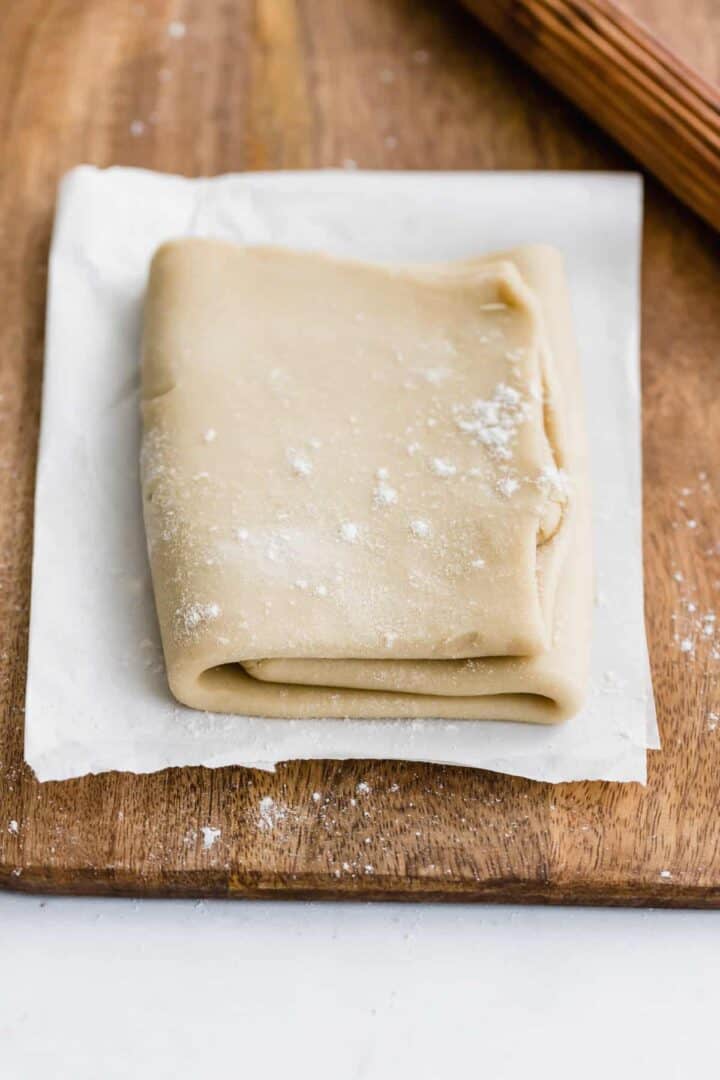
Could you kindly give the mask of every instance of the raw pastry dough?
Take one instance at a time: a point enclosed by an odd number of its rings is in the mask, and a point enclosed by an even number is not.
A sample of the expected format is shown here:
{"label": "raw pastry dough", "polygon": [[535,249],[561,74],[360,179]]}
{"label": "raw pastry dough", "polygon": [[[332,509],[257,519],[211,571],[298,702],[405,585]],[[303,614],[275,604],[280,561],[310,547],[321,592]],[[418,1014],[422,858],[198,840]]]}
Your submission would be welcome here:
{"label": "raw pastry dough", "polygon": [[143,358],[143,501],[155,596],[171,690],[179,700],[198,709],[254,715],[294,717],[427,717],[557,722],[579,709],[588,663],[591,576],[586,460],[577,369],[561,256],[551,248],[531,247],[470,261],[424,266],[386,267],[270,248],[244,248],[212,240],[185,239],[162,246],[153,260],[146,305]]}

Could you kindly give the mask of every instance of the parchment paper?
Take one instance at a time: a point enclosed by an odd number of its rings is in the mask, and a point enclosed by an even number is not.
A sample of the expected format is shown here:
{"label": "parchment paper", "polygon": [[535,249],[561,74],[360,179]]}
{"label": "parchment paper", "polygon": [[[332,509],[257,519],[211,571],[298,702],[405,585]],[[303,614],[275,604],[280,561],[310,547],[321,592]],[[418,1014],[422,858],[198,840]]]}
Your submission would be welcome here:
{"label": "parchment paper", "polygon": [[[645,781],[647,745],[657,745],[643,621],[638,353],[638,283],[642,182],[629,174],[280,172],[193,180],[124,168],[102,171],[82,165],[62,182],[51,253],[41,439],[37,481],[25,758],[43,782],[108,770],[154,771],[169,766],[242,764],[266,769],[291,758],[378,758],[432,761],[474,766],[552,781],[596,778]],[[206,235],[253,243],[267,242],[375,260],[446,260],[531,242],[551,242],[565,252],[583,369],[592,458],[597,596],[594,625],[592,692],[582,715],[559,727],[487,722],[272,720],[202,714],[176,705],[167,691],[146,557],[138,477],[138,359],[142,301],[150,255],[163,240],[182,235]]]}

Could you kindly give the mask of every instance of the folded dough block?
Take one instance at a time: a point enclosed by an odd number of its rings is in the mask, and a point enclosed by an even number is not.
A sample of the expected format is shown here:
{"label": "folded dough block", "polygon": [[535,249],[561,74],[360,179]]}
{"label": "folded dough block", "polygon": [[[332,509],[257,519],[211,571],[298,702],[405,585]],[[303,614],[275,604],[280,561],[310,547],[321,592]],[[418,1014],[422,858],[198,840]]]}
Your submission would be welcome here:
{"label": "folded dough block", "polygon": [[411,266],[372,265],[273,248],[245,248],[211,240],[185,239],[162,246],[152,261],[144,327],[142,477],[145,520],[156,601],[170,686],[177,699],[195,708],[249,715],[296,717],[422,717],[557,721],[577,711],[583,697],[588,659],[591,575],[586,460],[577,368],[561,257],[549,247],[530,247],[464,262]]}

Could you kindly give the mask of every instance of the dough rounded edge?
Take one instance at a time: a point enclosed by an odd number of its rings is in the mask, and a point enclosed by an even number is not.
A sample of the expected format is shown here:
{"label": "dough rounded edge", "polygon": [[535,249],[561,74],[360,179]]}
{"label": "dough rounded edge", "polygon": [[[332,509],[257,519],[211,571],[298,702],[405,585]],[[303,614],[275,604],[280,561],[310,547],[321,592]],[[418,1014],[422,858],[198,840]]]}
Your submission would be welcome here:
{"label": "dough rounded edge", "polygon": [[571,680],[560,675],[541,678],[533,691],[511,692],[454,697],[431,694],[414,694],[312,685],[265,682],[252,677],[241,665],[229,665],[223,673],[215,671],[209,681],[208,676],[211,669],[183,664],[168,667],[168,680],[172,693],[180,703],[202,711],[275,719],[347,719],[392,720],[415,719],[513,721],[551,725],[561,722],[576,711],[583,691]]}

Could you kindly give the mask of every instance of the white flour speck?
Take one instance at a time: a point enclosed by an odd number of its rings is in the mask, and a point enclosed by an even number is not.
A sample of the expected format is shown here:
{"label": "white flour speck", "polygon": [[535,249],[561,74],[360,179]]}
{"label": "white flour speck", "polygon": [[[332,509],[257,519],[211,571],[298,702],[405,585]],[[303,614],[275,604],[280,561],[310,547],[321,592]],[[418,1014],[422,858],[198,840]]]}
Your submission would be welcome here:
{"label": "white flour speck", "polygon": [[430,367],[422,371],[421,374],[425,381],[433,385],[438,385],[453,375],[452,368],[444,367]]}
{"label": "white flour speck", "polygon": [[322,795],[320,792],[316,791],[312,793],[312,798],[313,802],[318,803],[322,800]]}
{"label": "white flour speck", "polygon": [[416,519],[410,522],[410,530],[414,537],[421,539],[427,539],[431,534],[431,526],[425,519]]}
{"label": "white flour speck", "polygon": [[681,652],[687,654],[692,653],[694,649],[694,645],[692,639],[686,637],[680,640],[679,647]]}
{"label": "white flour speck", "polygon": [[221,829],[208,826],[203,826],[200,830],[203,836],[203,850],[210,850],[222,833]]}
{"label": "white flour speck", "polygon": [[472,560],[471,565],[474,569],[479,569],[485,567],[485,560],[479,557]]}
{"label": "white flour speck", "polygon": [[356,793],[362,795],[366,795],[371,793],[372,789],[370,785],[364,781],[360,781],[356,786]]}
{"label": "white flour speck", "polygon": [[167,31],[169,37],[176,40],[184,38],[187,32],[187,27],[181,20],[173,20],[168,24]]}
{"label": "white flour speck", "polygon": [[512,477],[506,476],[499,479],[496,485],[499,492],[505,497],[510,498],[519,488],[519,484],[518,480]]}
{"label": "white flour speck", "polygon": [[288,459],[294,473],[299,476],[307,476],[312,473],[313,467],[308,458],[291,450],[288,453]]}
{"label": "white flour speck", "polygon": [[454,406],[453,411],[456,426],[471,438],[471,441],[484,446],[492,456],[500,460],[509,460],[512,456],[512,446],[518,434],[519,428],[528,418],[530,411],[528,403],[524,401],[518,390],[505,383],[499,383],[489,399],[475,399],[469,406],[461,405]]}
{"label": "white flour speck", "polygon": [[569,495],[570,481],[568,475],[563,469],[559,469],[554,463],[552,463],[542,468],[535,481],[542,492],[552,498],[559,500],[563,500]]}
{"label": "white flour speck", "polygon": [[389,506],[397,503],[398,499],[398,494],[395,488],[388,484],[385,479],[380,479],[373,492],[373,500],[375,505],[379,507]]}
{"label": "white flour speck", "polygon": [[659,874],[660,878],[664,880],[672,880],[672,875],[671,871],[667,869],[662,869]]}
{"label": "white flour speck", "polygon": [[457,472],[457,467],[453,464],[445,459],[434,457],[430,463],[430,470],[436,475],[443,478],[448,478],[454,476]]}
{"label": "white flour speck", "polygon": [[17,821],[13,819],[9,822],[7,830],[11,835],[18,835],[19,831],[19,825]]}
{"label": "white flour speck", "polygon": [[353,544],[358,540],[360,532],[359,526],[353,522],[343,522],[340,527],[340,533],[343,540]]}
{"label": "white flour speck", "polygon": [[187,633],[191,633],[203,624],[218,618],[221,613],[221,608],[216,602],[205,604],[193,603],[179,609],[176,613],[176,620],[182,630]]}
{"label": "white flour speck", "polygon": [[259,807],[259,813],[258,828],[262,830],[272,831],[277,823],[286,817],[286,811],[277,805],[271,796],[265,796],[260,800]]}
{"label": "white flour speck", "polygon": [[313,589],[314,594],[318,597],[323,597],[327,596],[328,592],[327,588],[324,584],[319,584]]}
{"label": "white flour speck", "polygon": [[130,133],[133,137],[139,137],[143,135],[146,129],[146,124],[141,120],[137,119],[132,121],[129,127]]}
{"label": "white flour speck", "polygon": [[216,430],[213,428],[207,428],[203,433],[203,442],[210,443],[216,440],[217,434]]}

